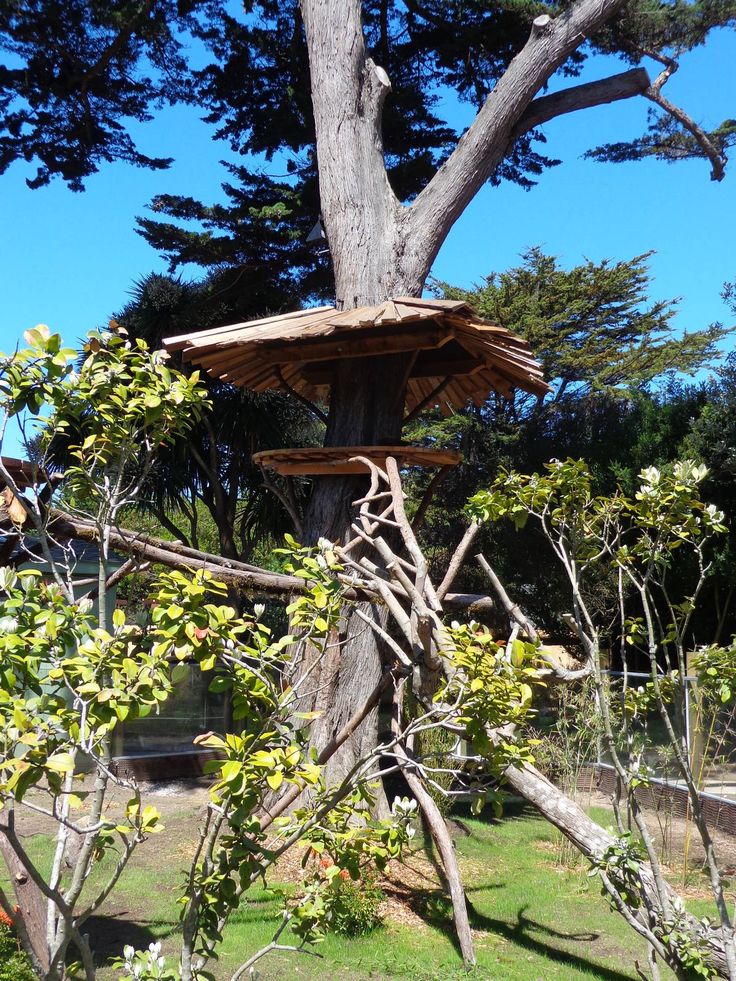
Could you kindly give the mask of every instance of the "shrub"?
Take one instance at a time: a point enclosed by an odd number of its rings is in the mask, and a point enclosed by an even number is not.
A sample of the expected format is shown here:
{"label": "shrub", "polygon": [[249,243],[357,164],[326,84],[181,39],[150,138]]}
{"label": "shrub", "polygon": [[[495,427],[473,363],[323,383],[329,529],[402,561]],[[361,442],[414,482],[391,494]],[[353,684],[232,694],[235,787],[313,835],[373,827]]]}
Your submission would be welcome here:
{"label": "shrub", "polygon": [[379,911],[380,904],[384,898],[383,892],[372,877],[366,875],[359,881],[339,877],[335,885],[330,904],[330,931],[343,936],[350,937],[363,936],[378,927],[382,921]]}
{"label": "shrub", "polygon": [[21,950],[10,920],[5,914],[0,911],[0,981],[38,981],[26,954]]}

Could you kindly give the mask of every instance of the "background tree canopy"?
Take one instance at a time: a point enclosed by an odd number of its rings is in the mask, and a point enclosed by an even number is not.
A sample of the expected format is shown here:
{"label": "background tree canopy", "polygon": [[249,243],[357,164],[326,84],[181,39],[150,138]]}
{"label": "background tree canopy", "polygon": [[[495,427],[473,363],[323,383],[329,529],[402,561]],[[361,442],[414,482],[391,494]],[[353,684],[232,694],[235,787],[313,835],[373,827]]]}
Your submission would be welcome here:
{"label": "background tree canopy", "polygon": [[[569,270],[537,247],[522,257],[521,265],[501,273],[491,273],[475,290],[462,290],[440,282],[434,286],[444,295],[469,301],[484,315],[530,340],[554,391],[544,402],[519,393],[510,400],[493,395],[482,409],[468,408],[443,420],[438,412],[428,413],[413,426],[412,438],[461,448],[464,462],[444,480],[439,504],[429,510],[425,530],[439,567],[446,561],[460,534],[456,517],[474,489],[488,486],[502,466],[526,472],[540,471],[549,459],[583,458],[588,462],[599,493],[611,493],[617,484],[632,493],[639,470],[687,455],[706,463],[712,471],[705,496],[727,510],[734,505],[735,412],[733,355],[715,379],[702,376],[718,362],[719,344],[730,332],[719,323],[678,336],[673,326],[677,300],[652,300],[647,254],[618,262],[584,263]],[[483,529],[481,547],[492,556],[504,582],[511,582],[541,622],[553,625],[564,611],[564,585],[551,560],[551,553],[537,530],[497,526]],[[723,593],[729,594],[730,539],[723,545],[718,562],[724,581],[712,580],[711,601],[717,605],[713,624],[721,623]],[[468,589],[481,589],[482,577],[466,570]]]}

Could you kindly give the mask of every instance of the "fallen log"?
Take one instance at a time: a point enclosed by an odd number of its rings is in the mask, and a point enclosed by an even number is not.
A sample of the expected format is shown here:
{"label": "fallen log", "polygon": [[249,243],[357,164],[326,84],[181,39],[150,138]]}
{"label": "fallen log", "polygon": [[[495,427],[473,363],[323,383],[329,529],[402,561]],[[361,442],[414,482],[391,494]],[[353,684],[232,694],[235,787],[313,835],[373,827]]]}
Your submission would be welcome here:
{"label": "fallen log", "polygon": [[[594,862],[599,861],[616,841],[615,837],[595,822],[572,800],[531,765],[526,764],[522,767],[510,766],[504,773],[505,781],[516,793],[535,807],[543,817],[559,830],[584,856]],[[702,939],[709,964],[719,978],[730,979],[722,930],[712,928],[704,931],[698,920],[690,914],[683,912],[683,924],[696,942]],[[649,865],[642,862],[637,872],[645,900],[637,911],[632,911],[646,926],[651,927],[651,922],[647,922],[647,908],[658,910],[660,906],[653,874]],[[675,891],[667,886],[672,904],[676,909],[679,904],[679,897]]]}
{"label": "fallen log", "polygon": [[[310,584],[299,577],[269,571],[253,565],[194,549],[179,542],[165,540],[121,527],[110,530],[109,545],[116,551],[146,561],[181,570],[203,570],[212,572],[220,580],[242,592],[255,597],[280,598],[306,593]],[[96,543],[99,537],[95,524],[55,508],[50,514],[49,531],[56,540],[77,540]],[[482,594],[448,593],[444,599],[444,604],[449,610],[464,611],[478,616],[491,615],[498,612],[498,606],[491,597]],[[368,586],[355,585],[346,587],[345,599],[367,599],[373,602],[381,602],[380,596]]]}

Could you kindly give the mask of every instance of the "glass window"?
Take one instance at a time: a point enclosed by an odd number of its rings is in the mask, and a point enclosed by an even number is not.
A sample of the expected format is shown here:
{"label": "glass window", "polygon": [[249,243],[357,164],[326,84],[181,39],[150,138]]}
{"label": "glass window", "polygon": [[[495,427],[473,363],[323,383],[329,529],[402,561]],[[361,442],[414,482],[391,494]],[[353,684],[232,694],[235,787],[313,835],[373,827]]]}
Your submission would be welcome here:
{"label": "glass window", "polygon": [[130,756],[194,750],[192,742],[197,735],[211,730],[224,732],[226,694],[212,694],[208,690],[212,674],[203,674],[197,665],[191,665],[186,675],[176,685],[168,700],[160,706],[159,714],[154,714],[123,724],[121,746],[116,747],[116,755]]}

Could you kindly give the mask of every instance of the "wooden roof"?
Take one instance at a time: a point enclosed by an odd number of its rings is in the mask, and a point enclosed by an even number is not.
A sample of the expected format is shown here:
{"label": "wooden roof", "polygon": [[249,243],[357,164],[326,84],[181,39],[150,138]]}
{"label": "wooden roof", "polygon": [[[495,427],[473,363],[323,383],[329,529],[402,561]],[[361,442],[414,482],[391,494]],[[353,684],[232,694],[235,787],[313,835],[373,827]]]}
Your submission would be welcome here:
{"label": "wooden roof", "polygon": [[481,319],[466,302],[456,300],[399,298],[369,307],[362,307],[340,312],[330,306],[311,308],[265,319],[167,338],[163,343],[167,351],[181,351],[184,359],[202,366],[212,377],[257,391],[292,390],[313,401],[327,398],[337,360],[345,358],[368,357],[403,352],[416,353],[408,384],[406,408],[408,412],[438,404],[448,413],[472,400],[481,406],[492,390],[509,397],[515,388],[541,396],[550,390],[527,342],[507,329]]}
{"label": "wooden roof", "polygon": [[367,458],[380,467],[384,467],[387,456],[395,457],[401,466],[448,467],[457,465],[461,460],[461,455],[453,450],[442,450],[405,444],[380,446],[323,447],[293,448],[261,451],[254,454],[252,458],[255,464],[283,475],[331,475],[364,474],[369,468],[357,457]]}

